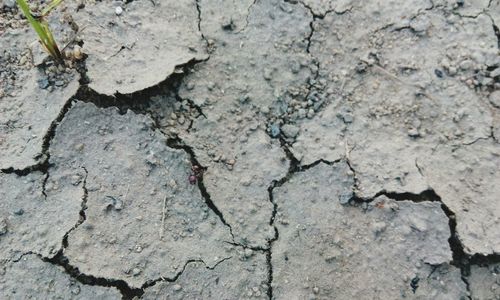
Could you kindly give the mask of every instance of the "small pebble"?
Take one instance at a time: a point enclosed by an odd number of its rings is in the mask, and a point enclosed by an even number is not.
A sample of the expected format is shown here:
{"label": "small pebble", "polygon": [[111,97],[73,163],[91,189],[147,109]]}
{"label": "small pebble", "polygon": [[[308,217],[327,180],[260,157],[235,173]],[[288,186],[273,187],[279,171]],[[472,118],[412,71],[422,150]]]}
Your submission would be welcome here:
{"label": "small pebble", "polygon": [[116,15],[120,16],[123,12],[123,11],[122,7],[118,6],[115,8],[115,11]]}
{"label": "small pebble", "polygon": [[4,235],[8,232],[8,228],[7,221],[5,219],[1,219],[3,220],[0,220],[0,236]]}
{"label": "small pebble", "polygon": [[39,88],[44,89],[45,89],[49,86],[49,82],[47,78],[43,78],[37,81]]}
{"label": "small pebble", "polygon": [[282,126],[281,130],[282,130],[284,135],[289,138],[294,138],[298,135],[299,131],[299,127],[290,124],[286,124]]}
{"label": "small pebble", "polygon": [[420,136],[420,134],[417,129],[413,128],[409,130],[408,131],[408,135],[411,137],[415,138]]}
{"label": "small pebble", "polygon": [[279,126],[276,124],[272,124],[270,127],[270,132],[271,136],[275,138],[279,136],[281,131]]}
{"label": "small pebble", "polygon": [[78,60],[82,58],[83,56],[83,52],[82,54],[81,47],[78,45],[76,45],[73,49],[73,57]]}
{"label": "small pebble", "polygon": [[134,276],[138,276],[141,272],[142,271],[138,268],[134,268],[132,271],[132,273]]}
{"label": "small pebble", "polygon": [[4,6],[11,8],[14,8],[16,5],[16,1],[14,0],[4,0],[3,2]]}

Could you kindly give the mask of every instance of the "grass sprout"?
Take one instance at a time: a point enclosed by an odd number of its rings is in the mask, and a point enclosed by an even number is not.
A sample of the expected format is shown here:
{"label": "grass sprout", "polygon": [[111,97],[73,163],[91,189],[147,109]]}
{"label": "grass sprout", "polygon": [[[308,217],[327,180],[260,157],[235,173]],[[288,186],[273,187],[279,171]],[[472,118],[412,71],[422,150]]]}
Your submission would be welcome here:
{"label": "grass sprout", "polygon": [[39,38],[39,40],[43,47],[56,62],[62,62],[63,58],[47,22],[45,18],[52,10],[60,4],[64,0],[53,0],[42,12],[40,16],[34,16],[25,0],[16,0],[23,13],[37,34]]}

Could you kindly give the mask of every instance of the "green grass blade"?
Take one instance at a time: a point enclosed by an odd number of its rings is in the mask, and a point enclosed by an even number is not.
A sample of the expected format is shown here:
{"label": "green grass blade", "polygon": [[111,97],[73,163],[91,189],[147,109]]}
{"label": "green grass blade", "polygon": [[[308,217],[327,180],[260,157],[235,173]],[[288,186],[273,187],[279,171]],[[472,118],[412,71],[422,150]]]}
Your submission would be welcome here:
{"label": "green grass blade", "polygon": [[47,44],[50,48],[49,50],[53,57],[59,59],[62,57],[57,45],[57,44],[49,28],[49,27],[48,23],[44,21],[44,22],[41,23],[44,30],[47,36]]}
{"label": "green grass blade", "polygon": [[[40,21],[33,17],[29,7],[25,0],[16,0],[23,13],[27,19],[38,35],[41,43],[47,52],[56,60],[61,61],[62,57],[54,38],[52,34],[46,21]],[[63,0],[55,0],[50,4],[53,5],[54,3],[54,7]]]}
{"label": "green grass blade", "polygon": [[16,0],[23,13],[27,19],[38,35],[43,44],[44,43],[48,40],[48,38],[45,31],[42,27],[40,23],[32,16],[30,9],[25,0]]}
{"label": "green grass blade", "polygon": [[59,5],[63,0],[53,0],[46,8],[42,10],[41,14],[42,16],[46,16],[50,11]]}

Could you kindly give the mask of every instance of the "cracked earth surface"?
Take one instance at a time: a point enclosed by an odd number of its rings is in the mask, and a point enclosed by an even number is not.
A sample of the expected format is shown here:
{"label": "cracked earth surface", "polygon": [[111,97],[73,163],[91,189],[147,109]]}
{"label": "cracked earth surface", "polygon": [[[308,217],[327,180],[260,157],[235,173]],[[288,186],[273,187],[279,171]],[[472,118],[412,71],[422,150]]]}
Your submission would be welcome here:
{"label": "cracked earth surface", "polygon": [[48,19],[58,40],[70,50],[84,52],[82,59],[64,66],[54,65],[42,52],[31,29],[10,0],[1,1],[0,16],[0,299],[251,299],[500,299],[500,0],[393,0],[389,1],[317,0],[201,0],[67,1]]}

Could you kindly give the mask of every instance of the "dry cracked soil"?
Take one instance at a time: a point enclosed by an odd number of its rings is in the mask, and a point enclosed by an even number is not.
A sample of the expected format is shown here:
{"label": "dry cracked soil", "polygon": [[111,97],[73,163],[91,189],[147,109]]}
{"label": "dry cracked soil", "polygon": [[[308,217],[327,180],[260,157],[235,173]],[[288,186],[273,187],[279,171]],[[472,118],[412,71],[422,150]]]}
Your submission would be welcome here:
{"label": "dry cracked soil", "polygon": [[[65,1],[47,19],[67,58],[64,64],[56,64],[47,57],[13,0],[0,1],[0,299],[447,299],[500,300],[500,0],[199,0]],[[49,1],[30,1],[34,10]]]}

